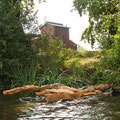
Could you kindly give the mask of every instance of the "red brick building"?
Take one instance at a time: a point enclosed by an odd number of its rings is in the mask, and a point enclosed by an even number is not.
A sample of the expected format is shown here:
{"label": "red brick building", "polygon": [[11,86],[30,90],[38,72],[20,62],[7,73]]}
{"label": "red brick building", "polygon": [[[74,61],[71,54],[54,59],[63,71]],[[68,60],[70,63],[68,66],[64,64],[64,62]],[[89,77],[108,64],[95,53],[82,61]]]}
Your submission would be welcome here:
{"label": "red brick building", "polygon": [[41,33],[42,35],[47,34],[52,35],[56,37],[61,37],[64,45],[65,45],[66,48],[70,48],[76,50],[77,50],[77,44],[76,44],[70,40],[69,39],[69,27],[67,27],[63,26],[63,24],[51,22],[46,22],[42,27],[41,25],[40,31],[41,29]]}

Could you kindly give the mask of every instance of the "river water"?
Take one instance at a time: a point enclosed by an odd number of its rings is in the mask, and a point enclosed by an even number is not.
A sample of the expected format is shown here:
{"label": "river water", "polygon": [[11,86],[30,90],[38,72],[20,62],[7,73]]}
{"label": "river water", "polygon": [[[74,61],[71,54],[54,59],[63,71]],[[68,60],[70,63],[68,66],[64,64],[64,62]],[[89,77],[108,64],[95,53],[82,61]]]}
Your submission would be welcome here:
{"label": "river water", "polygon": [[17,95],[7,96],[0,95],[0,120],[120,120],[120,96],[92,96],[85,98],[87,99],[80,100],[68,101],[64,102],[60,101],[47,104],[46,102],[40,102],[40,98],[38,97],[18,97]]}

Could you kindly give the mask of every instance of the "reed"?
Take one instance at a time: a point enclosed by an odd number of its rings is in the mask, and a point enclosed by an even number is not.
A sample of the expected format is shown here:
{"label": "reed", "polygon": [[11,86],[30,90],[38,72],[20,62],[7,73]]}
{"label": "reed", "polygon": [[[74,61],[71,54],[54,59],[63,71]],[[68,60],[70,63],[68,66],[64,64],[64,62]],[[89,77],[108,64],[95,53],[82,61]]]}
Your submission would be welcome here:
{"label": "reed", "polygon": [[27,65],[27,63],[25,66],[21,64],[13,67],[12,70],[12,72],[14,80],[12,82],[11,87],[13,88],[17,86],[29,85],[27,84],[31,85],[35,85],[37,81],[36,80],[36,76],[38,64],[37,60],[32,60],[30,64]]}

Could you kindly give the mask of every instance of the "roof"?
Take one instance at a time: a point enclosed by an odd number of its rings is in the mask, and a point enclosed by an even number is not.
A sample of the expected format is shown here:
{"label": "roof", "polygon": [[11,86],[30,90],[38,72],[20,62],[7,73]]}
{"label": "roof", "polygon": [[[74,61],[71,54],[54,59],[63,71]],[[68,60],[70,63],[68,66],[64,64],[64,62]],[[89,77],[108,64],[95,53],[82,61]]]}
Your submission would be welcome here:
{"label": "roof", "polygon": [[51,22],[47,21],[46,24],[57,26],[63,26],[63,24],[59,23]]}
{"label": "roof", "polygon": [[67,27],[60,23],[52,22],[48,21],[46,22],[45,23],[45,24],[40,26],[40,29],[46,25],[47,24],[58,27],[70,28],[68,27]]}

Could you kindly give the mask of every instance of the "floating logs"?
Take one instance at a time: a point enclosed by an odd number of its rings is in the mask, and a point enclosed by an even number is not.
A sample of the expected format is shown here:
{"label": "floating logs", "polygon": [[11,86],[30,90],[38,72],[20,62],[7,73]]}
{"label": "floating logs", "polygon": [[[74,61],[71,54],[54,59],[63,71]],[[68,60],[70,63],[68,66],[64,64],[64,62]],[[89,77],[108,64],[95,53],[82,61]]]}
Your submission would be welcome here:
{"label": "floating logs", "polygon": [[103,84],[96,86],[89,86],[89,87],[85,89],[85,88],[76,89],[76,88],[66,86],[63,84],[50,84],[52,85],[48,85],[40,86],[42,87],[32,85],[28,85],[21,87],[16,88],[9,90],[3,91],[3,94],[6,95],[6,94],[10,95],[25,91],[36,91],[35,94],[37,96],[44,96],[41,99],[41,101],[46,100],[44,101],[51,102],[62,100],[64,101],[68,100],[83,99],[86,97],[84,96],[97,95],[95,94],[111,95],[111,93],[104,93],[101,91],[112,87],[114,86],[110,86],[107,84]]}

